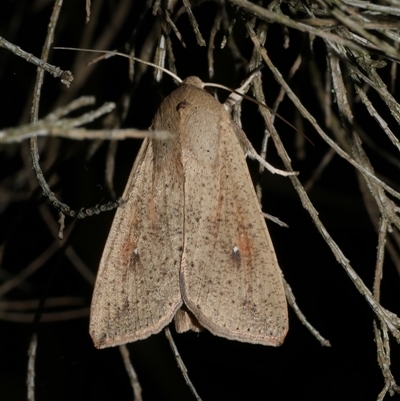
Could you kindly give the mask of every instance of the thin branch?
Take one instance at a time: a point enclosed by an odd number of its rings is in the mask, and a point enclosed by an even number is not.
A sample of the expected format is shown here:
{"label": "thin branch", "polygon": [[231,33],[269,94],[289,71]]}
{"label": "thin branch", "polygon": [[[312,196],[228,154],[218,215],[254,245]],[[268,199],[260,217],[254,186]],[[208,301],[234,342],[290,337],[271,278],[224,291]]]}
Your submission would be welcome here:
{"label": "thin branch", "polygon": [[35,332],[31,338],[28,350],[28,356],[27,379],[27,401],[35,401],[35,362],[36,358],[37,340],[37,336]]}
{"label": "thin branch", "polygon": [[330,342],[321,335],[307,320],[305,316],[301,311],[296,302],[295,297],[290,286],[285,279],[283,279],[286,297],[288,303],[292,308],[301,322],[303,323],[315,338],[320,342],[322,346],[330,347],[331,346]]}
{"label": "thin branch", "polygon": [[19,47],[9,42],[5,38],[0,37],[0,46],[10,51],[17,56],[18,56],[44,70],[52,75],[57,78],[61,78],[61,82],[69,88],[74,78],[71,71],[66,70],[62,70],[58,67],[52,65],[43,60],[38,58],[31,54],[26,52]]}
{"label": "thin branch", "polygon": [[[32,123],[25,125],[0,131],[0,139],[4,143],[20,142],[27,138],[31,138],[35,136],[42,136],[46,135],[69,137],[68,131],[75,127],[92,122],[97,118],[113,110],[115,107],[115,103],[106,103],[98,109],[88,113],[86,113],[74,119],[58,119],[62,111],[57,111],[51,114],[42,120],[38,120]],[[57,130],[59,130],[59,134],[57,135]]]}
{"label": "thin branch", "polygon": [[[0,320],[1,318],[1,313],[6,310],[17,311],[21,311],[32,310],[36,309],[39,305],[39,300],[12,301],[4,299],[0,301]],[[80,297],[66,296],[68,297],[57,297],[47,298],[44,303],[44,308],[56,307],[71,306],[75,306],[84,305],[86,302],[84,298]]]}
{"label": "thin branch", "polygon": [[[67,311],[49,312],[45,312],[41,313],[40,318],[40,322],[58,322],[79,319],[88,317],[90,313],[90,307],[85,307],[83,308]],[[1,320],[5,321],[23,323],[28,324],[32,324],[36,316],[36,313],[17,313],[2,311]]]}
{"label": "thin branch", "polygon": [[197,401],[202,401],[195,388],[188,375],[188,373],[183,361],[176,346],[170,331],[168,327],[167,326],[164,330],[166,336],[168,340],[179,368],[180,369],[185,380],[188,386],[192,392],[195,397]]}
{"label": "thin branch", "polygon": [[359,85],[355,85],[356,90],[358,95],[359,95],[361,100],[365,105],[371,116],[374,117],[382,129],[386,134],[394,146],[400,151],[400,141],[390,129],[388,125],[385,120],[381,117],[374,107],[371,102],[368,98],[366,94]]}
{"label": "thin branch", "polygon": [[124,345],[120,345],[119,348],[123,361],[126,370],[134,393],[134,401],[142,401],[142,389],[136,373],[130,359],[129,352],[128,348]]}
{"label": "thin branch", "polygon": [[194,15],[191,9],[191,6],[189,0],[182,0],[187,13],[195,35],[199,46],[206,46],[206,43],[201,34],[198,24]]}
{"label": "thin branch", "polygon": [[[377,351],[378,362],[382,372],[385,382],[384,388],[383,388],[378,397],[378,401],[382,400],[388,392],[392,397],[395,392],[400,393],[400,387],[397,385],[390,368],[390,344],[388,336],[388,330],[386,325],[381,323],[380,326],[381,329],[378,328],[378,322],[374,321],[373,325]],[[387,220],[384,216],[380,221],[379,229],[378,246],[373,292],[375,298],[379,303],[380,297],[380,286],[383,274],[383,269],[386,237],[389,225]]]}
{"label": "thin branch", "polygon": [[275,223],[282,227],[289,228],[289,227],[285,222],[281,221],[278,217],[274,216],[271,215],[263,212],[263,214],[262,212],[264,218],[274,222]]}
{"label": "thin branch", "polygon": [[259,50],[264,60],[273,73],[276,80],[284,87],[286,92],[305,119],[309,121],[324,140],[330,146],[336,151],[338,155],[347,160],[352,165],[378,183],[382,188],[395,197],[400,200],[400,194],[392,188],[379,179],[372,173],[356,162],[331,139],[320,127],[313,116],[306,109],[285,81],[280,73],[272,63],[263,47],[260,47],[260,43],[253,30],[249,28],[250,37]]}
{"label": "thin branch", "polygon": [[272,23],[277,23],[305,32],[327,39],[333,42],[341,44],[360,51],[374,51],[379,54],[388,55],[399,61],[400,57],[398,50],[394,48],[385,49],[385,53],[374,47],[372,48],[368,46],[362,46],[350,40],[338,35],[333,34],[324,30],[318,29],[303,22],[298,22],[286,16],[282,13],[276,13],[266,9],[253,3],[251,3],[246,0],[229,0],[229,2],[236,5],[263,20]]}

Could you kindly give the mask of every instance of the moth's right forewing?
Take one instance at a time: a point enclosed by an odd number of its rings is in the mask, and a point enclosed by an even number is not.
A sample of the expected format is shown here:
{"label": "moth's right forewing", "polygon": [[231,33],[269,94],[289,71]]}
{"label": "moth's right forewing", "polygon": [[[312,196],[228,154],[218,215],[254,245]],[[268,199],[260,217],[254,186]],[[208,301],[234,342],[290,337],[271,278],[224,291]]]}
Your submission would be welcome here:
{"label": "moth's right forewing", "polygon": [[181,272],[181,293],[185,304],[201,325],[216,335],[238,341],[274,346],[282,344],[288,328],[287,307],[282,277],[274,250],[247,167],[245,156],[250,147],[244,133],[232,121],[221,105],[205,91],[187,84],[175,95],[182,94],[179,110],[182,126],[182,156],[185,181],[185,228]]}
{"label": "moth's right forewing", "polygon": [[179,140],[157,141],[146,139],[143,144],[136,160],[123,195],[124,205],[117,210],[101,260],[92,300],[90,322],[90,333],[96,347],[101,348],[119,345],[145,338],[162,330],[172,319],[182,303],[178,279],[183,242],[183,181],[180,160]]}

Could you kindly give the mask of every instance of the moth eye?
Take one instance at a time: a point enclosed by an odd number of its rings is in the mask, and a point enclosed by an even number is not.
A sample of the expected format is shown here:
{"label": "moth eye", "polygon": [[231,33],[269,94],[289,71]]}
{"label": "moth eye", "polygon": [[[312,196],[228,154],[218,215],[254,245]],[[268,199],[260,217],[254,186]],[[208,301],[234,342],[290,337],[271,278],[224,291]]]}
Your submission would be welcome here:
{"label": "moth eye", "polygon": [[188,105],[190,104],[185,100],[179,103],[178,104],[176,107],[176,111],[180,111],[178,110],[183,109]]}

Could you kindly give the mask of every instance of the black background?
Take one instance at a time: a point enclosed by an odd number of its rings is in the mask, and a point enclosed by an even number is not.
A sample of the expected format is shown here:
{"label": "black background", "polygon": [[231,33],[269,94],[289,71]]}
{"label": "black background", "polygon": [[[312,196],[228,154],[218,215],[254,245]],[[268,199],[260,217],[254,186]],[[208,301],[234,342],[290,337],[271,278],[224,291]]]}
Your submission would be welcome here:
{"label": "black background", "polygon": [[[289,229],[282,228],[271,222],[267,223],[283,273],[293,290],[300,308],[317,330],[331,342],[332,348],[322,347],[289,309],[290,330],[283,345],[277,348],[246,344],[215,337],[209,333],[173,335],[195,387],[203,400],[292,400],[374,400],[383,387],[383,378],[378,366],[372,324],[374,315],[345,272],[335,259],[302,206],[289,180],[266,172],[258,176],[256,162],[248,162],[252,174],[263,186],[263,211],[278,217],[289,225]],[[0,400],[26,400],[27,349],[33,330],[38,332],[35,388],[36,400],[131,400],[132,390],[117,348],[95,350],[88,333],[88,317],[52,323],[20,323],[0,318]],[[54,240],[37,208],[47,206],[56,221],[58,216],[38,190],[33,191],[28,183],[32,174],[28,157],[29,143],[1,146],[0,170],[2,198],[0,233],[3,253],[1,283],[17,274],[49,247]],[[346,161],[336,156],[309,193],[323,223],[367,286],[372,287],[376,255],[377,235],[366,212],[354,170]],[[40,142],[44,165],[53,158],[45,173],[59,199],[75,208],[94,205],[111,199],[104,185],[105,160],[109,143],[103,143],[93,157],[86,159],[92,143],[52,139]],[[144,400],[194,400],[181,375],[164,334],[161,333],[128,346],[143,389]],[[323,117],[314,93],[308,67],[312,57],[319,66],[322,77],[325,72],[325,47],[318,38],[311,53],[306,35],[290,29],[290,48],[283,49],[282,28],[271,24],[266,47],[271,58],[285,76],[299,53],[304,55],[303,65],[290,84],[323,126]],[[82,297],[84,306],[90,306],[92,288],[71,265],[61,249],[21,286],[6,294],[3,300],[27,300],[66,296]],[[34,66],[0,48],[0,128],[27,123],[36,71]],[[52,2],[3,0],[0,5],[0,35],[36,56],[40,55],[52,7]],[[95,95],[99,105],[106,101],[118,101],[129,85],[126,59],[114,58],[99,63],[77,92],[69,88],[71,100],[81,95]],[[96,272],[114,212],[108,212],[76,223],[68,242],[91,270]],[[174,88],[171,78],[165,78],[162,86],[155,83],[149,69],[135,85],[127,118],[123,126],[147,129],[162,97]],[[277,127],[302,183],[306,182],[329,148],[306,122],[303,129],[314,145],[305,143],[305,158],[299,158],[295,145],[297,132],[278,120]],[[182,15],[178,23],[188,47],[184,50],[172,35],[178,73],[182,78],[193,74],[208,81],[206,50],[197,45],[186,16]],[[116,33],[106,49],[120,48],[129,39],[143,5],[140,1],[129,7],[122,25],[111,27],[110,21],[120,2],[104,1],[89,48],[108,28]],[[83,1],[64,4],[56,32],[55,46],[79,46],[83,34],[85,14]],[[236,88],[245,76],[245,71],[228,50],[215,47],[215,81]],[[141,141],[127,140],[118,146],[116,161],[115,191],[121,195]],[[382,306],[399,314],[399,277],[390,259],[386,257],[382,287]],[[264,127],[255,105],[244,101],[243,121],[244,129],[255,148],[259,150]],[[40,110],[41,118],[54,108],[67,91],[56,79],[46,74]],[[383,147],[389,146],[374,122],[358,104],[353,110],[358,123]],[[194,10],[206,41],[217,9],[215,3],[205,3]],[[253,46],[239,18],[233,32],[243,56],[249,60]],[[399,171],[365,147],[376,169],[396,182]],[[51,55],[51,62],[69,70],[78,52],[55,50]],[[149,12],[137,37],[137,55],[157,19]],[[270,105],[280,89],[265,67],[263,76]],[[399,347],[392,341],[392,371],[399,378]],[[278,111],[282,116],[293,122],[294,110],[287,98]],[[267,160],[277,168],[283,166],[271,144]],[[371,91],[372,99],[392,124],[389,114]],[[389,66],[380,72],[388,83]],[[89,68],[82,62],[77,70]],[[219,32],[217,43],[223,38]]]}

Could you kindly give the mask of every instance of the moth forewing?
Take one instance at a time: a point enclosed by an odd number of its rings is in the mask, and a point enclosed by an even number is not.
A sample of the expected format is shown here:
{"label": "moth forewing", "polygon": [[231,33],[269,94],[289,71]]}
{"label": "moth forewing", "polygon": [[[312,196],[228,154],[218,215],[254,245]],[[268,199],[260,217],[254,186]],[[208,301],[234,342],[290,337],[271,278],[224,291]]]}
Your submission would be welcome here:
{"label": "moth forewing", "polygon": [[234,124],[221,104],[206,92],[192,85],[186,85],[185,90],[175,90],[174,97],[176,104],[186,104],[179,109],[180,129],[184,135],[181,143],[185,186],[184,237],[184,247],[181,269],[181,289],[184,302],[202,325],[216,335],[240,341],[268,345],[278,345],[282,343],[288,329],[287,307],[281,274],[273,247],[254,189],[245,159],[245,152],[242,148],[236,133],[239,128]]}
{"label": "moth forewing", "polygon": [[[179,285],[179,272],[183,243],[183,188],[182,167],[180,161],[179,141],[169,143],[167,147],[158,142],[146,139],[141,148],[131,173],[123,195],[124,205],[117,210],[103,254],[97,277],[92,301],[90,321],[90,333],[96,347],[101,348],[123,344],[145,338],[162,330],[172,319],[182,303]],[[159,124],[156,117],[154,124]]]}

